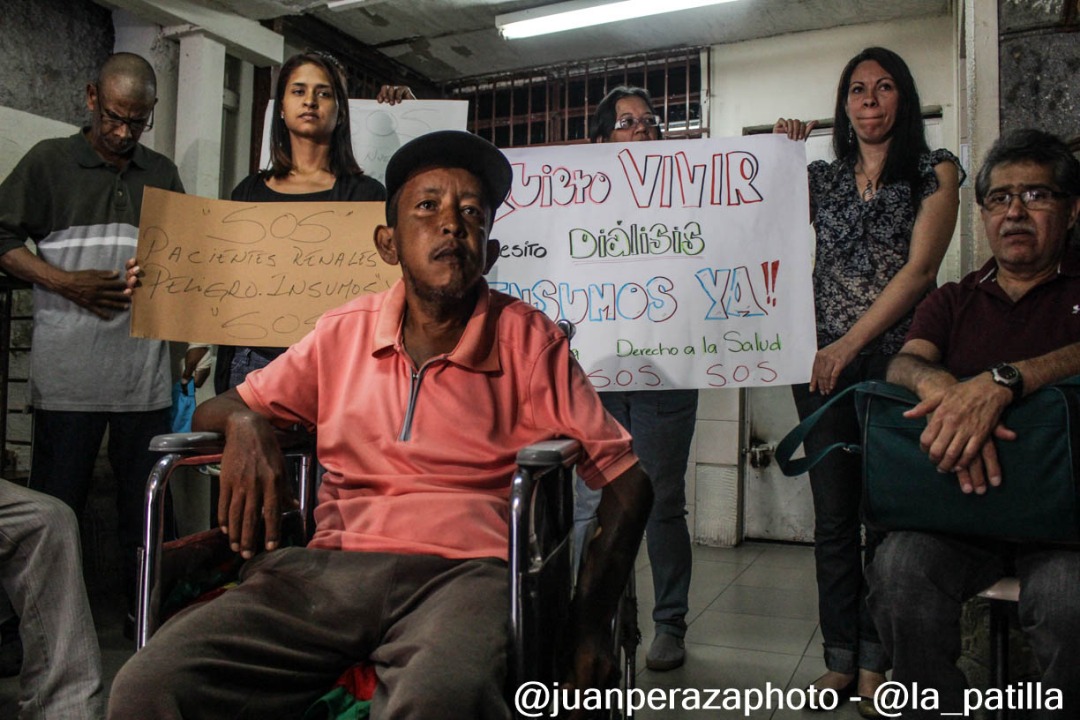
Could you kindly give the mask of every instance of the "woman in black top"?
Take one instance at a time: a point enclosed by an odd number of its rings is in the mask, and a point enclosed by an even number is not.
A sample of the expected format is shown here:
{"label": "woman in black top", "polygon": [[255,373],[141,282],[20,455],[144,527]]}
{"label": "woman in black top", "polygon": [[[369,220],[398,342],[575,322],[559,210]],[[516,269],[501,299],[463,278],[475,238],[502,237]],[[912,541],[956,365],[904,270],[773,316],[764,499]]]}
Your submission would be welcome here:
{"label": "woman in black top", "polygon": [[[340,63],[330,55],[319,52],[305,52],[291,57],[282,66],[276,86],[270,137],[271,149],[271,167],[248,176],[231,193],[233,201],[253,202],[384,201],[387,193],[381,183],[363,173],[352,153],[346,74]],[[249,371],[263,367],[286,349],[280,348],[218,346],[215,390],[219,393],[242,382]],[[383,86],[376,100],[393,104],[413,96],[407,86]],[[206,352],[205,348],[193,347],[185,360],[185,378]]]}
{"label": "woman in black top", "polygon": [[[792,387],[799,418],[807,417],[827,402],[829,396],[860,380],[882,378],[888,359],[900,349],[917,304],[935,285],[935,279],[955,226],[963,173],[955,156],[946,150],[928,149],[917,90],[908,66],[897,53],[873,46],[850,59],[838,84],[833,133],[834,162],[816,161],[808,167],[812,219],[817,237],[813,278],[818,344],[809,383]],[[867,609],[863,563],[870,564],[881,534],[867,529],[865,559],[861,551],[861,470],[857,457],[835,452],[809,473],[815,512],[815,555],[820,617],[827,672],[813,683],[817,690],[839,690],[843,699],[854,693],[868,699],[859,704],[860,715],[875,716],[871,698],[884,680],[890,662]],[[839,440],[857,442],[859,428],[853,403],[831,408],[804,443],[808,455]],[[780,118],[773,130],[803,141],[816,123]]]}

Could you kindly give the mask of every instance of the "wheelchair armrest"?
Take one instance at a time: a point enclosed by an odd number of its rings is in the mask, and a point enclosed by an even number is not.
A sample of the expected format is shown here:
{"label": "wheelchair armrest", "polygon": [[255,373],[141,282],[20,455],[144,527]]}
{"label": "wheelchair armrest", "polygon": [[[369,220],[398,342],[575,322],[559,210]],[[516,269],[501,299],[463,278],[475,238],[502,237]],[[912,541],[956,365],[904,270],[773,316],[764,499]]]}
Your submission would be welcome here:
{"label": "wheelchair armrest", "polygon": [[[224,450],[224,435],[212,432],[159,434],[150,441],[149,450],[161,454],[148,478],[143,498],[143,533],[137,555],[139,565],[136,646],[140,649],[159,625],[161,604],[171,593],[173,583],[164,567],[164,535],[167,489],[175,470],[180,467],[217,462]],[[296,537],[295,544],[305,544],[314,529],[313,510],[316,503],[317,483],[314,456],[314,435],[302,430],[277,430],[275,434],[293,473],[294,491],[299,502],[299,509],[287,511],[283,519],[283,537]],[[231,560],[232,554],[218,529],[203,532],[212,557],[214,552],[221,551]]]}
{"label": "wheelchair armrest", "polygon": [[569,467],[577,462],[581,451],[581,445],[577,440],[569,439],[558,439],[538,442],[521,449],[517,456],[517,463],[522,466],[530,467],[553,466]]}
{"label": "wheelchair armrest", "polygon": [[149,448],[150,452],[192,454],[205,455],[220,454],[224,447],[224,435],[216,432],[189,432],[185,433],[174,433],[158,435],[151,439]]}
{"label": "wheelchair armrest", "polygon": [[[216,432],[188,432],[164,434],[153,437],[148,450],[152,452],[203,455],[221,454],[224,448],[224,435]],[[282,450],[289,450],[310,445],[313,435],[303,430],[286,430],[276,429],[275,435]]]}

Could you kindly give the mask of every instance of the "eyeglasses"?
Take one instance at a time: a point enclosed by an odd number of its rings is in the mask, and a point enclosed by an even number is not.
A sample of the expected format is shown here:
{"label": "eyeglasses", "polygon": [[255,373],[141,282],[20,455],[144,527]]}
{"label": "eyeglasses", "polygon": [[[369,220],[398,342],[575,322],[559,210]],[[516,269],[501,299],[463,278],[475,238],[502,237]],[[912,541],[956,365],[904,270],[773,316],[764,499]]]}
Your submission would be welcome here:
{"label": "eyeglasses", "polygon": [[129,131],[132,135],[136,135],[153,128],[154,112],[153,107],[148,117],[144,118],[124,118],[104,108],[102,98],[99,92],[98,97],[98,112],[103,122],[108,123],[113,126],[126,125]]}
{"label": "eyeglasses", "polygon": [[614,127],[618,130],[626,130],[634,128],[638,124],[642,125],[644,128],[649,129],[658,127],[661,121],[660,117],[654,114],[648,114],[640,117],[626,116],[617,119]]}
{"label": "eyeglasses", "polygon": [[990,213],[995,214],[1003,213],[1011,206],[1013,198],[1019,198],[1025,208],[1031,210],[1046,210],[1053,209],[1055,200],[1069,197],[1066,193],[1058,192],[1046,187],[1033,187],[1014,193],[1003,191],[997,191],[986,194],[982,202],[982,207]]}

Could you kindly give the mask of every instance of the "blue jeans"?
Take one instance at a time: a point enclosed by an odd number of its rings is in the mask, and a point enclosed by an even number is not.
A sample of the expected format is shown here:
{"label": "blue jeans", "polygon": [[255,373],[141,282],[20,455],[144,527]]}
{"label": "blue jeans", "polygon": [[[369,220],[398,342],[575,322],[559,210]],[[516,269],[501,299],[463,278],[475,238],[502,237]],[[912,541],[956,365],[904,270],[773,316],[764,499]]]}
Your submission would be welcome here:
{"label": "blue jeans", "polygon": [[[809,472],[815,515],[815,563],[818,589],[819,619],[824,639],[824,659],[828,670],[853,675],[859,668],[882,673],[888,669],[889,662],[867,607],[861,532],[862,471],[859,456],[834,450]],[[854,443],[859,442],[859,430],[854,402],[842,400],[825,414],[805,440],[804,449],[808,456],[841,439]],[[834,394],[862,380],[883,377],[888,357],[881,355],[859,355],[841,374]],[[800,419],[807,417],[827,402],[831,397],[809,392],[808,384],[791,386]],[[865,565],[870,565],[882,535],[866,529]]]}
{"label": "blue jeans", "polygon": [[[692,563],[691,543],[686,517],[685,478],[691,441],[694,433],[698,398],[698,390],[603,392],[599,395],[605,408],[632,436],[634,451],[651,481],[654,501],[646,528],[646,539],[654,585],[653,619],[657,633],[668,633],[681,637],[685,636]],[[590,490],[578,479],[575,505],[575,538],[581,543],[586,528],[595,516],[601,492]]]}
{"label": "blue jeans", "polygon": [[1063,711],[1035,713],[1034,718],[1075,718],[1080,710],[1080,550],[1030,544],[1013,544],[983,539],[966,539],[920,532],[900,531],[890,533],[880,546],[870,571],[869,605],[893,662],[893,680],[939,691],[941,710],[923,715],[917,712],[905,713],[904,718],[940,718],[944,712],[961,712],[965,677],[955,664],[961,653],[960,622],[962,602],[1009,573],[1020,579],[1019,618],[1041,667],[1043,688],[1063,691]]}
{"label": "blue jeans", "polygon": [[244,382],[246,375],[255,370],[265,368],[273,359],[250,348],[244,347],[235,348],[235,354],[231,361],[228,388],[235,387]]}

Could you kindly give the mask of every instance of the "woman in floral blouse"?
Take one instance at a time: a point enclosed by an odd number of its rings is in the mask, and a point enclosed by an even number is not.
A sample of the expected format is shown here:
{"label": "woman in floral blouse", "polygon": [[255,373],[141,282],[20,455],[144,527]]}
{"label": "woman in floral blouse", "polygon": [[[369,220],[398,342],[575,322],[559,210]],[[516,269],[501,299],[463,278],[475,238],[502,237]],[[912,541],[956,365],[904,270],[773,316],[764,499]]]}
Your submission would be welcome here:
{"label": "woman in floral blouse", "polygon": [[[809,383],[792,387],[800,418],[805,418],[828,400],[827,396],[861,380],[882,377],[888,358],[900,349],[917,303],[932,289],[955,226],[962,175],[956,157],[947,151],[928,149],[915,82],[904,60],[888,49],[867,48],[849,61],[838,83],[832,144],[837,160],[812,162],[808,167],[812,220],[818,237],[813,276],[818,346]],[[883,681],[890,662],[868,614],[860,544],[861,469],[857,457],[834,452],[810,473],[815,512],[815,559],[827,672],[813,684],[820,690],[831,689],[870,698]],[[843,437],[857,442],[858,429],[854,406],[848,404],[831,410],[804,443],[808,454]],[[773,131],[803,141],[816,124],[780,118]],[[868,531],[865,563],[869,563],[880,537]],[[859,703],[863,716],[874,716],[871,702]]]}

